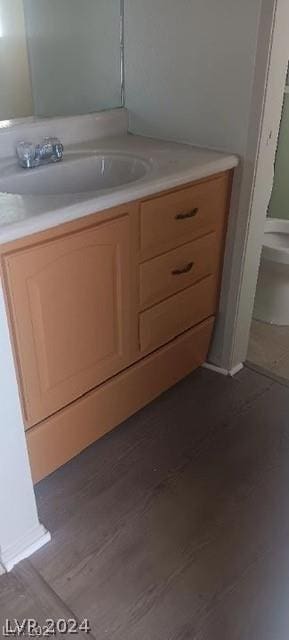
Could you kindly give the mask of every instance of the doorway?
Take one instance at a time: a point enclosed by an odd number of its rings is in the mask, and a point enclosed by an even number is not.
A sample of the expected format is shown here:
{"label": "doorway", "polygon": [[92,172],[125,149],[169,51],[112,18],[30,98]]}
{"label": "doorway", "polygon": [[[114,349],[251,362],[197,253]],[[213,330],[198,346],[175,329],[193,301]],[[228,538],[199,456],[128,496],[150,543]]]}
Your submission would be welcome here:
{"label": "doorway", "polygon": [[222,297],[223,323],[220,342],[222,346],[221,358],[222,366],[230,371],[236,370],[240,364],[246,362],[262,250],[268,207],[271,199],[274,180],[274,167],[281,119],[289,56],[289,0],[262,0],[252,102],[246,156],[246,165],[243,171],[239,199],[240,200],[233,245],[229,253],[229,277],[225,292]]}
{"label": "doorway", "polygon": [[274,168],[274,177],[273,188],[265,222],[261,260],[254,304],[247,358],[249,366],[289,384],[289,73],[287,73],[281,122]]}

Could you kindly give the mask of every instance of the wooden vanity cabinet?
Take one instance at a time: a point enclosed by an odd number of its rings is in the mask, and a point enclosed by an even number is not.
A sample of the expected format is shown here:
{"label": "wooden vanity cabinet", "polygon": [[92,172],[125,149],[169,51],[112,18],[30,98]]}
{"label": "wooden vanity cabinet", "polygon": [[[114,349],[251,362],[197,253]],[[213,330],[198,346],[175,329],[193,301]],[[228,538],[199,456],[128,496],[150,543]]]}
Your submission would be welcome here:
{"label": "wooden vanity cabinet", "polygon": [[0,247],[2,277],[24,415],[28,448],[34,480],[40,480],[204,362],[207,356],[217,309],[232,178],[232,171],[224,173],[136,202],[82,218]]}

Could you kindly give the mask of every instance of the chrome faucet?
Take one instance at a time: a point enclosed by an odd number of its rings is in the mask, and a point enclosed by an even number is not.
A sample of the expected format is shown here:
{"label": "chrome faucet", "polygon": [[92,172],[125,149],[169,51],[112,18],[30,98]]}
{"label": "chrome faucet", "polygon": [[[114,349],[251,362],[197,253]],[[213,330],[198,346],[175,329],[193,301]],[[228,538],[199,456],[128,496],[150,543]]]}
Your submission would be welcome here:
{"label": "chrome faucet", "polygon": [[37,167],[43,164],[47,164],[53,162],[57,162],[63,159],[64,147],[58,138],[54,137],[45,137],[40,144],[35,144],[23,141],[18,143],[16,147],[16,153],[20,166],[24,168],[32,168]]}

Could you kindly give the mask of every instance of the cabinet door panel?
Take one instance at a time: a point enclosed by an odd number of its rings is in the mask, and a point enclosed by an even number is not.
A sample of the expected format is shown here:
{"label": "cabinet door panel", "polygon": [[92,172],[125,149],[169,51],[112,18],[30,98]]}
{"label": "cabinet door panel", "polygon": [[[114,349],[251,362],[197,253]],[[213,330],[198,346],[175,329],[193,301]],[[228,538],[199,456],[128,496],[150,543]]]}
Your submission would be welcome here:
{"label": "cabinet door panel", "polygon": [[121,369],[129,361],[130,303],[129,295],[130,257],[130,227],[128,215],[95,227],[8,255],[4,260],[13,327],[16,340],[16,351],[19,363],[24,404],[28,425],[32,425],[63,407]]}

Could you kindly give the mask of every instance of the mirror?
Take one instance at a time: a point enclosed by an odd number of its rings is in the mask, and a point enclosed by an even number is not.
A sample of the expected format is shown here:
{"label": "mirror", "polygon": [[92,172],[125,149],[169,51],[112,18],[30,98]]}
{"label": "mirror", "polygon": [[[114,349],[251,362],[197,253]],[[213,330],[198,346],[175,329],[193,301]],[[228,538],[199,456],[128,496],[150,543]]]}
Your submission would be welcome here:
{"label": "mirror", "polygon": [[34,115],[40,117],[66,116],[92,112],[121,106],[122,95],[121,73],[120,21],[122,0],[0,0],[0,121]]}

